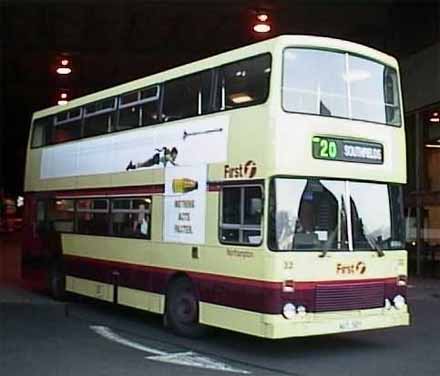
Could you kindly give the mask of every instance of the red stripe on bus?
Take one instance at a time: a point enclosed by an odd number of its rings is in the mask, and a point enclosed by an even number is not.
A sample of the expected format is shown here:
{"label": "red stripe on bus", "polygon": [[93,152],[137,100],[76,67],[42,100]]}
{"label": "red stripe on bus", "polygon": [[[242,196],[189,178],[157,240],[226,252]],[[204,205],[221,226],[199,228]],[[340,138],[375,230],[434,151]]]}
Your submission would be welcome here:
{"label": "red stripe on bus", "polygon": [[[168,282],[173,275],[184,272],[192,281],[200,301],[215,304],[262,313],[275,314],[280,314],[285,303],[292,302],[306,306],[309,312],[314,312],[316,301],[315,297],[317,285],[331,286],[337,289],[342,288],[346,291],[349,287],[357,288],[373,283],[382,283],[384,287],[384,297],[391,299],[399,292],[403,296],[407,295],[405,289],[397,287],[395,278],[335,281],[303,282],[295,282],[295,292],[282,292],[283,282],[272,282],[213,274],[187,271],[119,262],[102,260],[77,256],[64,256],[67,275],[121,286],[161,294],[166,294]],[[117,271],[117,281],[113,273]]]}
{"label": "red stripe on bus", "polygon": [[[63,190],[39,191],[29,191],[25,193],[30,197],[34,196],[38,199],[56,198],[71,198],[86,196],[105,196],[124,195],[128,196],[134,194],[138,195],[143,194],[160,194],[165,192],[165,184],[155,184],[151,185],[131,186],[124,186],[100,188],[91,188]],[[208,182],[206,190],[209,192],[219,192],[224,185],[238,184],[261,183],[261,181],[237,181],[232,182],[228,181],[224,182]]]}

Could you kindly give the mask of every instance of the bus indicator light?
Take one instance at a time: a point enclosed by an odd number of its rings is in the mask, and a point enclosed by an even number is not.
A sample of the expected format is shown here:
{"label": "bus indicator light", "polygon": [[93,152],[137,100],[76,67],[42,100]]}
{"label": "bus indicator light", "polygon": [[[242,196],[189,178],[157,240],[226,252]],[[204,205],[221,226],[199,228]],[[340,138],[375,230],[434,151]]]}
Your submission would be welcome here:
{"label": "bus indicator light", "polygon": [[299,316],[305,316],[307,312],[307,311],[305,306],[301,306],[301,305],[297,307],[297,312]]}
{"label": "bus indicator light", "polygon": [[391,301],[389,299],[385,299],[385,301],[384,306],[386,310],[390,310],[392,307]]}

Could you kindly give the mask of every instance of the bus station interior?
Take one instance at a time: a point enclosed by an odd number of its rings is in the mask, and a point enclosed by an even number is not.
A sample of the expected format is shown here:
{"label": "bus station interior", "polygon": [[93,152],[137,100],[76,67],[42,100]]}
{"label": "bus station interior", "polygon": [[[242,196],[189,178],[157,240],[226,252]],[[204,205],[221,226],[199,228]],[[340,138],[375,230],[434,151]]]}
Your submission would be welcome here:
{"label": "bus station interior", "polygon": [[[200,0],[183,1],[169,0],[164,2],[152,1],[133,1],[87,2],[81,1],[56,4],[52,2],[3,2],[0,6],[1,53],[0,126],[0,189],[11,197],[23,194],[23,175],[28,134],[32,112],[55,104],[61,92],[65,92],[69,99],[87,94],[195,60],[281,34],[309,34],[345,39],[370,46],[396,57],[400,63],[407,143],[407,161],[408,183],[404,189],[404,204],[410,272],[415,274],[440,276],[440,6],[438,1],[381,0],[352,2],[344,1],[247,1],[217,0],[207,2]],[[266,34],[256,34],[251,30],[257,13],[263,11],[270,16],[271,31]],[[68,56],[73,62],[73,74],[62,79],[56,75],[54,65],[59,56]]]}

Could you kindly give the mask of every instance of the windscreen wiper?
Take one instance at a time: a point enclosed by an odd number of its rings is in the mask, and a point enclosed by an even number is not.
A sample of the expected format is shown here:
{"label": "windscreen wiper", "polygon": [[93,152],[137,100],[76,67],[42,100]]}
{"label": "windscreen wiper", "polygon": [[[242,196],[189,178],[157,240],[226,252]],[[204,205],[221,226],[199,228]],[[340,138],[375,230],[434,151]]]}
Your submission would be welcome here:
{"label": "windscreen wiper", "polygon": [[336,230],[333,230],[322,251],[319,255],[318,257],[322,258],[325,257],[328,252],[336,234]]}
{"label": "windscreen wiper", "polygon": [[381,257],[385,256],[385,254],[384,252],[377,241],[372,237],[367,237],[367,240],[370,244],[377,252],[379,257]]}
{"label": "windscreen wiper", "polygon": [[320,253],[318,257],[322,258],[325,257],[328,252],[330,247],[327,244],[327,246],[323,248],[322,252]]}

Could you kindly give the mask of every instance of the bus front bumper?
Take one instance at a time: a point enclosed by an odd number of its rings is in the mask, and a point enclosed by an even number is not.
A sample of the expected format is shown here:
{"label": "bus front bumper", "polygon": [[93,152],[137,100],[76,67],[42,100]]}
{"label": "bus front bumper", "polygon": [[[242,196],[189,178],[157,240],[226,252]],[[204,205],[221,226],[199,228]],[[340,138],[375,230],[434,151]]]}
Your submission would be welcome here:
{"label": "bus front bumper", "polygon": [[398,310],[394,308],[388,310],[383,308],[340,312],[314,313],[307,313],[302,316],[296,316],[291,319],[287,319],[280,315],[265,315],[265,333],[264,337],[271,338],[280,338],[299,337],[328,334],[387,328],[401,326],[409,326],[410,320],[407,305]]}

